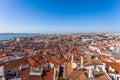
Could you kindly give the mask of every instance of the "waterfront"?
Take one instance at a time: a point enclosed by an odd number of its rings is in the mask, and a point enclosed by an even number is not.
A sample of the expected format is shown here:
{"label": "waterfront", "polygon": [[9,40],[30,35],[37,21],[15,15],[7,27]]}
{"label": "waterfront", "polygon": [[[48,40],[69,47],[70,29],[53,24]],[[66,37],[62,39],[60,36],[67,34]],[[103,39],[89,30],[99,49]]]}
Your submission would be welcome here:
{"label": "waterfront", "polygon": [[39,34],[35,33],[37,34],[27,33],[29,34],[25,33],[19,33],[21,34],[16,33],[3,33],[5,34],[0,34],[0,40],[7,40],[13,38],[22,37],[35,36],[39,36],[43,34]]}

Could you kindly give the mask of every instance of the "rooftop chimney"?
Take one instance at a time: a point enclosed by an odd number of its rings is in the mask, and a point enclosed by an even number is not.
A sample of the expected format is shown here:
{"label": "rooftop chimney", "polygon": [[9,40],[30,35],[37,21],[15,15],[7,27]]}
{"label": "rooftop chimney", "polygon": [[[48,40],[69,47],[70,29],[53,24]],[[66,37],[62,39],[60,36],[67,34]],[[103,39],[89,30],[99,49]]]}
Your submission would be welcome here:
{"label": "rooftop chimney", "polygon": [[83,56],[81,56],[81,64],[80,66],[82,69],[83,65]]}
{"label": "rooftop chimney", "polygon": [[53,80],[56,80],[56,68],[54,66],[54,75]]}
{"label": "rooftop chimney", "polygon": [[103,63],[103,68],[102,66],[103,70],[103,71],[107,72],[106,71],[105,67],[106,69],[106,65],[107,64]]}
{"label": "rooftop chimney", "polygon": [[0,77],[1,75],[0,80],[6,80],[4,76],[5,76],[4,70],[4,66],[0,66]]}
{"label": "rooftop chimney", "polygon": [[0,66],[0,76],[4,76],[5,75],[4,72],[4,66]]}
{"label": "rooftop chimney", "polygon": [[89,70],[88,77],[93,77],[92,70],[90,67]]}
{"label": "rooftop chimney", "polygon": [[71,58],[71,64],[73,64],[74,57],[72,53]]}

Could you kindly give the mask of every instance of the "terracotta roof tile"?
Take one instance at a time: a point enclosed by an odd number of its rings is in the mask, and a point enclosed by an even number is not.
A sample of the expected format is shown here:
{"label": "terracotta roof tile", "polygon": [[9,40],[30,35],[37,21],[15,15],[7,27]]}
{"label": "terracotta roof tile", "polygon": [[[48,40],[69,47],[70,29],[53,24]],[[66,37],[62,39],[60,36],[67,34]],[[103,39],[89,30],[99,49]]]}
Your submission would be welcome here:
{"label": "terracotta roof tile", "polygon": [[98,60],[90,59],[88,59],[84,61],[83,64],[84,66],[97,65],[101,65],[102,63]]}
{"label": "terracotta roof tile", "polygon": [[115,72],[116,70],[119,75],[120,73],[120,64],[119,63],[109,62],[104,62],[108,68],[108,66],[111,66],[114,70],[115,68]]}
{"label": "terracotta roof tile", "polygon": [[30,70],[31,69],[25,69],[21,71],[20,72],[17,77],[20,78],[22,78],[22,80],[44,80],[40,77],[42,76],[36,75],[31,75],[29,74]]}
{"label": "terracotta roof tile", "polygon": [[53,80],[54,72],[54,70],[48,70],[50,71],[46,71],[45,74],[42,75],[42,80]]}
{"label": "terracotta roof tile", "polygon": [[3,64],[5,68],[5,71],[8,71],[15,68],[19,68],[19,66],[23,65],[27,65],[28,64],[27,59],[28,58],[20,58],[22,59],[18,59],[6,62]]}

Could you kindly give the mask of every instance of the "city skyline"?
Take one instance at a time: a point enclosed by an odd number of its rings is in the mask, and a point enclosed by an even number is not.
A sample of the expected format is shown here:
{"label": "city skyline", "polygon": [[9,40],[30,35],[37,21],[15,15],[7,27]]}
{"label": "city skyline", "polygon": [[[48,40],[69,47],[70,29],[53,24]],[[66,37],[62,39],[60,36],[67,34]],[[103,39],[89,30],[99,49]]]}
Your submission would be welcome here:
{"label": "city skyline", "polygon": [[70,33],[89,32],[120,32],[120,8],[120,1],[118,0],[83,0],[85,1],[81,0],[77,1],[78,0],[69,0],[34,0],[1,0],[0,3],[0,33],[6,33],[10,32],[17,33]]}

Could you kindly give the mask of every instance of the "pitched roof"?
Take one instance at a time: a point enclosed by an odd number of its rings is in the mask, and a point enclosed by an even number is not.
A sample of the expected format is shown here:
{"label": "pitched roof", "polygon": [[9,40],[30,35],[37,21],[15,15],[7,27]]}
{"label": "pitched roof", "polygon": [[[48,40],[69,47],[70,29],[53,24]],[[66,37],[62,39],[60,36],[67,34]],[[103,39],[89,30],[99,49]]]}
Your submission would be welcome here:
{"label": "pitched roof", "polygon": [[99,80],[110,80],[109,77],[104,73],[106,72],[101,71],[99,72],[95,70],[93,70],[93,73],[96,79]]}
{"label": "pitched roof", "polygon": [[40,64],[37,63],[36,65],[36,60],[33,59],[35,58],[40,55],[33,55],[35,56],[26,57],[14,60],[2,63],[1,65],[4,65],[5,69],[5,71],[8,71],[15,68],[18,68],[22,65],[29,65],[30,64],[32,66],[38,66]]}
{"label": "pitched roof", "polygon": [[17,77],[17,78],[21,78],[23,80],[42,80],[42,77],[38,75],[31,75],[29,74],[30,70],[31,69],[25,69],[21,71],[20,72]]}
{"label": "pitched roof", "polygon": [[88,59],[84,61],[83,64],[84,66],[97,65],[101,65],[102,63],[98,60],[92,59]]}
{"label": "pitched roof", "polygon": [[42,80],[53,80],[54,74],[54,70],[48,70],[50,71],[46,71],[42,76]]}
{"label": "pitched roof", "polygon": [[120,63],[108,62],[104,62],[108,68],[108,66],[111,66],[114,70],[115,68],[115,72],[116,70],[119,75],[120,73]]}
{"label": "pitched roof", "polygon": [[57,59],[55,57],[53,58],[47,54],[45,54],[46,57],[48,61],[55,65],[59,65],[64,64],[64,62],[67,60],[63,58]]}
{"label": "pitched roof", "polygon": [[17,68],[22,65],[27,65],[28,64],[27,59],[28,58],[20,58],[22,59],[18,59],[10,61],[3,63],[5,70],[6,71],[8,71],[12,69]]}
{"label": "pitched roof", "polygon": [[36,67],[37,66],[37,62],[32,58],[30,56],[27,60],[31,66]]}
{"label": "pitched roof", "polygon": [[73,71],[71,74],[66,77],[66,80],[87,80],[87,77],[85,75],[83,71]]}

